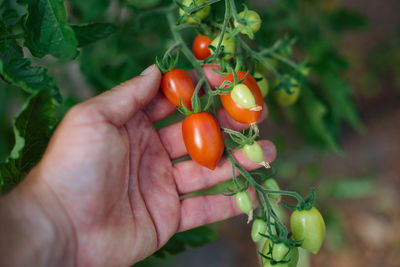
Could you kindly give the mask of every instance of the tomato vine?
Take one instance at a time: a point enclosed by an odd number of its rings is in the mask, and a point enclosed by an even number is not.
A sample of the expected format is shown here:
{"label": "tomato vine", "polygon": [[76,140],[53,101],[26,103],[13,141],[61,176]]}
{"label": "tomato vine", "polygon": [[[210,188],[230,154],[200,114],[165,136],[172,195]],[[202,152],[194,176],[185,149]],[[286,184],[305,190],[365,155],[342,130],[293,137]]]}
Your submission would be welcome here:
{"label": "tomato vine", "polygon": [[[171,64],[171,58],[177,58],[180,52],[184,55],[199,76],[200,85],[204,85],[207,101],[206,106],[201,110],[198,94],[200,86],[196,86],[192,99],[193,110],[177,108],[186,115],[201,114],[211,108],[214,115],[216,109],[213,98],[219,95],[223,97],[232,95],[233,101],[230,105],[237,105],[236,109],[242,109],[249,113],[255,106],[255,97],[258,93],[261,98],[261,91],[251,73],[255,71],[252,67],[258,62],[272,73],[277,79],[276,85],[272,90],[291,96],[293,86],[301,87],[301,82],[293,84],[293,80],[306,80],[306,65],[296,63],[282,55],[282,51],[291,49],[292,41],[287,39],[275,43],[272,47],[259,50],[254,49],[240,34],[247,34],[252,40],[259,27],[257,19],[259,15],[245,7],[245,11],[238,14],[235,1],[231,0],[224,0],[225,8],[224,20],[222,25],[208,25],[201,22],[204,18],[205,11],[201,13],[201,17],[196,17],[196,13],[207,7],[222,0],[211,1],[185,1],[184,5],[178,2],[164,9],[153,11],[165,13],[174,43],[164,54],[162,63],[158,62],[160,66]],[[291,261],[291,266],[296,266],[297,259],[291,260],[290,255],[295,255],[299,246],[309,249],[314,253],[318,251],[323,241],[325,232],[322,231],[316,239],[304,237],[303,225],[291,225],[295,229],[300,229],[293,235],[281,220],[274,209],[271,201],[275,201],[283,195],[296,199],[298,204],[294,206],[284,205],[289,208],[296,209],[294,217],[303,211],[314,210],[315,194],[314,190],[305,200],[296,192],[280,190],[276,182],[260,183],[233,157],[231,148],[225,147],[224,154],[232,165],[232,177],[236,190],[224,194],[228,196],[235,195],[238,206],[241,211],[248,214],[250,222],[253,215],[253,207],[247,191],[250,186],[254,188],[260,211],[255,213],[257,228],[262,229],[265,222],[267,232],[252,232],[253,239],[258,241],[265,239],[264,249],[260,253],[266,266],[280,264],[285,264]],[[260,133],[256,123],[258,116],[251,120],[243,120],[227,112],[235,120],[248,123],[251,129],[242,133],[231,129],[221,129],[239,146],[235,149],[246,148],[245,155],[250,160],[258,162],[267,168],[271,167],[269,163],[261,161],[262,156],[256,139]],[[211,54],[201,60],[197,59],[183,39],[181,31],[188,28],[195,28],[198,34],[205,34],[206,40],[213,40],[209,46]],[[220,65],[221,70],[213,69],[217,73],[224,76],[232,75],[230,80],[225,78],[224,82],[215,90],[210,86],[202,69],[202,64],[215,63]],[[295,71],[291,75],[279,73],[268,59],[273,59],[290,67]],[[191,155],[192,148],[186,143],[190,156],[201,164],[214,170],[216,162],[206,164],[202,163],[203,158],[197,160],[197,155]],[[305,227],[325,227],[322,216]],[[237,178],[237,171],[245,178],[245,184],[240,184]],[[180,9],[180,16],[177,23],[175,12],[177,5]],[[185,140],[189,139],[188,134],[184,131]],[[210,38],[213,33],[218,37],[214,39]],[[251,19],[246,18],[246,14],[251,14]],[[251,84],[246,83],[247,79],[251,79]],[[290,105],[297,100],[292,98]],[[223,103],[226,110],[230,109]],[[245,96],[249,99],[239,99]],[[257,102],[257,107],[263,108]],[[215,157],[215,162],[220,159]],[[234,63],[235,67],[230,66]],[[257,153],[253,155],[248,153]]]}

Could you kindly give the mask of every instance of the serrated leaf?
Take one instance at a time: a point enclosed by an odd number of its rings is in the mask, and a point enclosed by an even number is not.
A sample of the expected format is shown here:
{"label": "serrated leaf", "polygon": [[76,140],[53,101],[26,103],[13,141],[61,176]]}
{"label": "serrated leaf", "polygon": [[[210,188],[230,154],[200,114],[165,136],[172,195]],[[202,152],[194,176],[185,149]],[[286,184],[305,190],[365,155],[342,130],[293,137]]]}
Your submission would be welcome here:
{"label": "serrated leaf", "polygon": [[164,257],[169,254],[177,254],[182,252],[188,247],[198,247],[204,245],[213,241],[216,239],[216,233],[212,229],[208,227],[203,226],[197,228],[175,234],[167,243],[167,244],[154,254],[157,257],[165,258]]}
{"label": "serrated leaf", "polygon": [[37,164],[46,148],[48,142],[52,132],[57,122],[54,113],[55,108],[49,90],[42,90],[30,97],[20,113],[14,120],[15,145],[9,157],[5,162],[0,164],[0,193],[4,193],[10,190],[20,182],[33,166]]}
{"label": "serrated leaf", "polygon": [[15,40],[9,40],[5,39],[0,41],[0,70],[1,78],[7,82],[19,87],[29,93],[34,93],[45,88],[49,89],[52,96],[56,101],[61,102],[62,99],[58,89],[52,77],[48,76],[45,68],[38,66],[31,66],[31,63],[29,59],[23,57],[22,48],[17,44]]}
{"label": "serrated leaf", "polygon": [[78,40],[78,47],[82,47],[102,39],[106,38],[116,31],[116,27],[112,24],[108,23],[91,23],[93,24],[81,25],[73,25],[72,28],[74,30],[76,37]]}
{"label": "serrated leaf", "polygon": [[49,54],[62,59],[72,59],[76,57],[77,53],[77,48],[78,42],[72,29],[68,23],[63,0],[37,0],[35,1],[28,1],[28,14],[24,21],[25,40],[25,44],[33,55],[37,57],[42,57]]}

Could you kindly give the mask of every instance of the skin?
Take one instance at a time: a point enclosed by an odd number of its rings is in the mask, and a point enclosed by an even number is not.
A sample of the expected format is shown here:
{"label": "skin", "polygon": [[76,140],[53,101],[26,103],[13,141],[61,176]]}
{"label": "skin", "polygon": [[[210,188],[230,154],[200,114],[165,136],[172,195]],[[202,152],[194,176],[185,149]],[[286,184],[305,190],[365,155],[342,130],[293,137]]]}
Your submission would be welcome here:
{"label": "skin", "polygon": [[[186,153],[181,134],[181,122],[156,131],[152,124],[173,112],[174,106],[158,92],[161,78],[159,71],[154,65],[145,70],[143,74],[72,108],[67,114],[57,128],[42,159],[19,186],[8,194],[0,198],[0,266],[129,266],[148,256],[165,244],[174,233],[228,218],[241,213],[236,206],[234,197],[226,197],[221,195],[193,197],[180,201],[178,196],[202,189],[231,178],[231,166],[226,158],[222,158],[213,172],[191,160],[172,165],[171,160]],[[263,148],[266,162],[274,161],[276,150],[270,141],[259,141]],[[255,169],[259,165],[248,161],[239,150],[234,156],[248,170]]]}

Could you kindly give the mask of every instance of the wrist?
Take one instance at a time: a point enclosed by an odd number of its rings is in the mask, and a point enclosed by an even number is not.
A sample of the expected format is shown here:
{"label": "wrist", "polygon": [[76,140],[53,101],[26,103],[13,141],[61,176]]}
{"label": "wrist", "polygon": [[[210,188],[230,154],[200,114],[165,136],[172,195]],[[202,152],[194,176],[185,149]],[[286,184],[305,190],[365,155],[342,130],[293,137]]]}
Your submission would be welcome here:
{"label": "wrist", "polygon": [[0,199],[0,266],[24,266],[28,264],[36,266],[73,266],[75,258],[75,236],[72,225],[67,214],[63,209],[59,201],[48,185],[40,179],[37,170],[33,170],[18,187],[11,192]]}

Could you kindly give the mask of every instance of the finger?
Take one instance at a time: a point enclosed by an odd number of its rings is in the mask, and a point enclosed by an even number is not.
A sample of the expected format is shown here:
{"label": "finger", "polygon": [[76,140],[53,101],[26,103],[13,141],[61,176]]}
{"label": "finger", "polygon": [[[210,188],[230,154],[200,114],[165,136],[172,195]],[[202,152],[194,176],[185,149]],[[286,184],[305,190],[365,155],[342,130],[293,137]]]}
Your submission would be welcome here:
{"label": "finger", "polygon": [[[215,170],[211,170],[198,164],[192,160],[180,162],[174,165],[174,174],[175,180],[179,194],[186,194],[210,187],[224,181],[228,180],[232,178],[232,166],[228,159],[224,157],[219,162]],[[264,152],[264,162],[273,162],[276,156],[276,148],[272,142],[265,140],[258,141]],[[237,151],[233,152],[233,156],[242,167],[249,171],[261,167],[261,165],[248,160],[243,153],[241,149]],[[238,170],[235,174],[239,175]]]}
{"label": "finger", "polygon": [[140,110],[152,100],[157,93],[160,85],[161,74],[156,65],[151,65],[138,76],[119,85],[108,91],[86,101],[76,106],[75,109],[79,109],[82,120],[105,120],[119,127],[126,123],[134,114]]}
{"label": "finger", "polygon": [[[178,231],[183,231],[187,230],[204,225],[219,221],[224,220],[242,213],[236,205],[235,196],[213,195],[205,195],[207,196],[202,196],[190,198],[182,200],[181,205],[181,219]],[[250,195],[253,202],[253,207],[256,207],[256,198],[253,187],[248,190]]]}
{"label": "finger", "polygon": [[[171,159],[175,159],[183,156],[187,154],[182,135],[182,122],[177,122],[177,123],[167,126],[159,130],[159,136]],[[219,109],[217,113],[218,122],[222,128],[227,128],[232,129],[238,131],[243,130],[249,128],[249,125],[237,122],[230,117],[224,109]],[[265,103],[264,105],[264,109],[258,121],[258,123],[262,122],[266,117],[268,112]]]}
{"label": "finger", "polygon": [[176,107],[170,102],[168,100],[160,90],[158,93],[152,100],[144,109],[145,112],[149,118],[152,122],[156,122],[160,121],[165,118],[177,111]]}
{"label": "finger", "polygon": [[[157,122],[176,112],[176,107],[169,102],[161,91],[160,91],[152,101],[146,106],[144,110],[152,122]],[[216,65],[205,65],[201,67],[205,76],[212,89],[221,85],[223,80],[223,76],[217,73],[212,70],[213,68],[220,69],[220,65]],[[197,84],[199,80],[196,70],[191,70],[187,72],[191,79],[193,84]]]}

